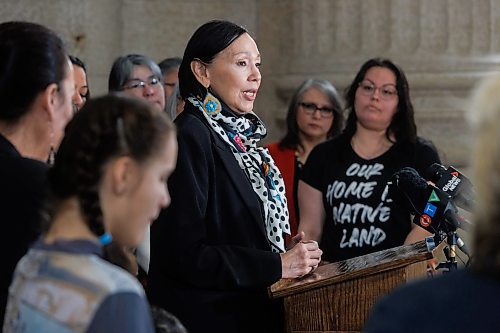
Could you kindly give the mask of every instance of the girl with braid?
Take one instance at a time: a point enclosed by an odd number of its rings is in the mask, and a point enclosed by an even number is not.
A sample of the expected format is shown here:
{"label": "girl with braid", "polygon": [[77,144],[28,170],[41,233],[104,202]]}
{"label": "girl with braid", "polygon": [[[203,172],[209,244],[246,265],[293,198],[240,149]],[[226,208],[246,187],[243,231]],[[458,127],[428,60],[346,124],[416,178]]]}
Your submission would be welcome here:
{"label": "girl with braid", "polygon": [[103,247],[112,240],[122,246],[135,247],[141,242],[146,228],[157,216],[161,208],[167,206],[171,200],[165,183],[176,164],[177,144],[174,126],[165,114],[142,101],[121,96],[106,96],[89,101],[68,125],[53,167],[49,172],[48,179],[50,191],[47,207],[47,229],[18,264],[9,292],[9,298],[2,332],[153,332],[152,318],[143,290],[135,278],[127,272],[103,259]]}

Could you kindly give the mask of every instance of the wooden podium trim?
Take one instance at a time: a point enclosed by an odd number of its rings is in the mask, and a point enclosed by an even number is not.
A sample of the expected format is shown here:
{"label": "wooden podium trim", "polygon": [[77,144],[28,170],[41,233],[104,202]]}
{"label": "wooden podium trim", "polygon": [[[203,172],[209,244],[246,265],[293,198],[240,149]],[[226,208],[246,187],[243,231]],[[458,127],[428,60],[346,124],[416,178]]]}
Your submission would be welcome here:
{"label": "wooden podium trim", "polygon": [[342,261],[321,266],[313,273],[302,278],[292,279],[282,279],[277,282],[268,288],[270,298],[277,298],[284,297],[296,294],[364,276],[364,277],[378,273],[424,261],[433,257],[432,253],[428,249],[425,240],[420,242],[389,249]]}

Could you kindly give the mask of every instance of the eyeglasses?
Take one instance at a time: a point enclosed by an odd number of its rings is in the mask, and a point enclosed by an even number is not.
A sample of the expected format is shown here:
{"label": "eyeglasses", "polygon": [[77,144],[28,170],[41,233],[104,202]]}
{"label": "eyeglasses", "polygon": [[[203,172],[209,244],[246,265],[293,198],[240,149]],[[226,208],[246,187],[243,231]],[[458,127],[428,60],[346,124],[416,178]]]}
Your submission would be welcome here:
{"label": "eyeglasses", "polygon": [[299,104],[303,109],[305,113],[309,115],[313,115],[316,111],[320,112],[321,117],[326,118],[334,117],[333,116],[333,115],[335,111],[333,108],[324,107],[320,107],[314,103],[304,102],[300,102]]}
{"label": "eyeglasses", "polygon": [[148,85],[152,87],[159,86],[161,86],[161,81],[155,76],[150,76],[147,80],[146,82],[142,80],[138,79],[133,79],[129,81],[124,85],[123,89],[143,89]]}
{"label": "eyeglasses", "polygon": [[359,83],[359,87],[361,92],[364,96],[370,96],[370,97],[374,94],[376,90],[379,90],[380,98],[383,100],[391,100],[397,96],[398,94],[397,90],[395,85],[391,84],[387,84],[380,87],[375,86],[372,82],[366,80]]}

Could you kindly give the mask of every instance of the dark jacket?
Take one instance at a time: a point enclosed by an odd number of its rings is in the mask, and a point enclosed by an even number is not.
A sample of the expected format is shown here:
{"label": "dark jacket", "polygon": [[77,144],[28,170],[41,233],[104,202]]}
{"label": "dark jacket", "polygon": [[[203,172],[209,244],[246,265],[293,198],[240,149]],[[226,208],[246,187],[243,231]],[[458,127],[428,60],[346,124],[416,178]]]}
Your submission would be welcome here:
{"label": "dark jacket", "polygon": [[426,332],[468,332],[498,332],[500,328],[500,317],[498,313],[500,306],[500,283],[497,279],[477,274],[467,269],[463,269],[455,272],[446,274],[433,279],[428,279],[412,283],[401,287],[384,297],[376,304],[364,330],[365,333]]}
{"label": "dark jacket", "polygon": [[148,295],[152,303],[162,307],[176,315],[191,333],[204,332],[276,332],[282,327],[281,304],[268,300],[267,287],[281,278],[281,262],[279,254],[272,252],[265,233],[265,228],[260,201],[227,145],[210,127],[199,110],[187,102],[185,111],[176,120],[178,134],[179,152],[177,166],[168,183],[172,201],[171,206],[163,211],[151,230],[151,257],[148,280]]}
{"label": "dark jacket", "polygon": [[8,289],[17,263],[27,251],[31,243],[35,241],[40,232],[40,212],[45,196],[45,187],[47,165],[39,161],[23,157],[6,138],[0,135],[0,220],[1,224],[0,241],[0,250],[3,260],[3,267],[0,274],[0,321],[3,322],[4,313],[8,295]]}

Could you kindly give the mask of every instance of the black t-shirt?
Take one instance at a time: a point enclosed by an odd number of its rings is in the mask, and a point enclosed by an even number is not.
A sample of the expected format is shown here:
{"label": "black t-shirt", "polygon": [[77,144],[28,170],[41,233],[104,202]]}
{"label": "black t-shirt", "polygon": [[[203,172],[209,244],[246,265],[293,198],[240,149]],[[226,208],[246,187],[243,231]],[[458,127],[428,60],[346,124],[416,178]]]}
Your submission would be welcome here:
{"label": "black t-shirt", "polygon": [[351,147],[350,138],[343,134],[334,139],[318,145],[311,153],[301,175],[302,180],[322,193],[323,205],[326,215],[320,245],[323,252],[322,260],[334,262],[402,245],[411,228],[410,212],[404,207],[397,206],[387,198],[387,182],[394,173],[403,167],[413,167],[422,175],[432,163],[440,163],[439,156],[431,143],[418,137],[416,144],[395,144],[386,152],[377,158],[366,160],[358,156]]}

